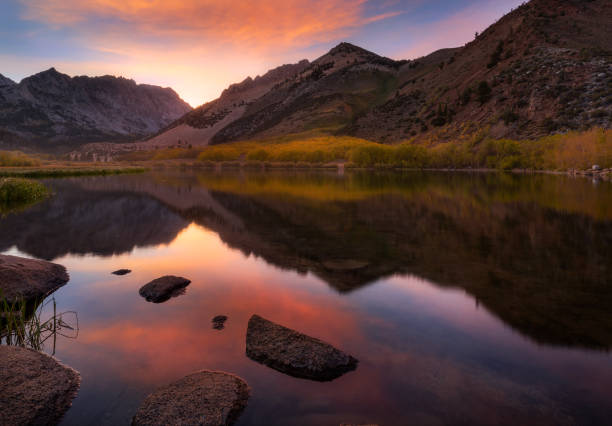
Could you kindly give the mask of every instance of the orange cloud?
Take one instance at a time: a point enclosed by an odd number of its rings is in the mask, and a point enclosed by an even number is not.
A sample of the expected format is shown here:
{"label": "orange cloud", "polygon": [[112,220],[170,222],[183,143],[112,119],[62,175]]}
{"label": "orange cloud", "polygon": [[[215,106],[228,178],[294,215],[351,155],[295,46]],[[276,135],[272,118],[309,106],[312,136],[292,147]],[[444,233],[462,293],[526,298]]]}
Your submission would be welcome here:
{"label": "orange cloud", "polygon": [[[195,106],[215,98],[230,84],[265,73],[269,68],[313,56],[305,54],[305,50],[317,44],[342,40],[363,26],[389,18],[398,14],[387,9],[368,13],[365,0],[234,0],[230,1],[208,0],[89,0],[22,0],[25,19],[41,22],[53,29],[65,31],[73,41],[90,51],[97,52],[101,57],[57,58],[53,65],[70,74],[87,73],[91,75],[112,74],[133,78],[140,82],[172,87],[188,102]],[[322,49],[312,54],[325,53]]]}
{"label": "orange cloud", "polygon": [[282,46],[298,46],[324,41],[344,35],[347,30],[396,15],[392,12],[373,16],[365,16],[365,0],[262,0],[257,1],[245,0],[222,1],[214,0],[191,0],[175,1],[153,0],[93,0],[85,2],[80,0],[22,0],[26,7],[26,18],[44,22],[60,27],[86,26],[92,28],[103,26],[144,36],[159,36],[192,41],[205,39],[209,41],[238,43],[259,47],[263,45]]}

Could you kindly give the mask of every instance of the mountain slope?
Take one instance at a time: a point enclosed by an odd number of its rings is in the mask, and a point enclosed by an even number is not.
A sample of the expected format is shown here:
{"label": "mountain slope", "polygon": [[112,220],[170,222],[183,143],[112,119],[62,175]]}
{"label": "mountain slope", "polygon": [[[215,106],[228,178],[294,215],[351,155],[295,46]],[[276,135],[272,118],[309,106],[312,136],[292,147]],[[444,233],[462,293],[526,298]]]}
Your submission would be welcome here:
{"label": "mountain slope", "polygon": [[95,141],[127,140],[153,133],[180,117],[192,109],[171,89],[148,85],[138,85],[132,80],[107,76],[93,78],[82,76],[72,78],[52,68],[48,70],[24,79],[18,84],[4,77],[0,77],[0,145],[10,146],[19,140],[19,144],[28,143],[35,148],[54,149]]}
{"label": "mountain slope", "polygon": [[466,132],[488,127],[495,137],[532,138],[559,131],[597,126],[609,127],[612,119],[612,28],[612,3],[605,0],[580,1],[574,0],[534,0],[508,14],[464,47],[456,51],[450,60],[439,63],[438,69],[414,75],[422,66],[416,61],[414,70],[402,70],[399,76],[400,88],[396,96],[355,122],[345,131],[358,136],[393,141],[410,136],[422,135],[436,139],[451,139]]}
{"label": "mountain slope", "polygon": [[270,137],[313,130],[357,136],[383,142],[397,142],[411,138],[449,140],[486,129],[493,137],[534,138],[555,132],[599,126],[610,127],[612,120],[612,28],[612,3],[608,0],[533,0],[505,16],[464,47],[441,50],[413,61],[395,61],[344,42],[310,64],[306,61],[285,68],[286,73],[255,90],[228,89],[219,99],[203,106],[175,122],[150,141],[150,145],[169,146],[177,143],[201,145]]}

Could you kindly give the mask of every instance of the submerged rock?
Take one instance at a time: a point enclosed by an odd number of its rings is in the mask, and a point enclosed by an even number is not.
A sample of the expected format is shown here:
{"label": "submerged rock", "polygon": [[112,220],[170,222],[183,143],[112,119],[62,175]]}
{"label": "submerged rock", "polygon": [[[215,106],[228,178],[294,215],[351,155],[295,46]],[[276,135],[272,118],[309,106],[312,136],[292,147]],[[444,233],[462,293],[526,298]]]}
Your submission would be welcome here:
{"label": "submerged rock", "polygon": [[250,395],[250,389],[244,380],[234,375],[224,372],[202,371],[187,376],[154,392],[145,399],[132,421],[132,425],[167,425],[182,424],[211,426],[230,425],[236,421],[246,406]]}
{"label": "submerged rock", "polygon": [[216,315],[212,320],[213,325],[213,329],[220,330],[224,329],[224,325],[228,318],[227,316],[223,315]]}
{"label": "submerged rock", "polygon": [[60,265],[44,261],[30,259],[7,255],[0,255],[0,296],[4,298],[10,303],[22,300],[28,301],[41,300],[54,291],[65,284],[69,280],[69,276],[64,267]]}
{"label": "submerged rock", "polygon": [[57,424],[70,406],[80,386],[80,376],[78,372],[61,364],[53,358],[43,353],[19,347],[9,346],[0,346],[0,410],[2,417],[0,423],[8,425],[36,424],[38,425]]}
{"label": "submerged rock", "polygon": [[113,271],[112,274],[120,276],[126,275],[132,272],[130,269],[118,269],[120,270]]}
{"label": "submerged rock", "polygon": [[185,287],[189,285],[191,281],[183,277],[169,276],[163,276],[152,281],[140,288],[139,293],[142,297],[145,297],[147,301],[155,303],[161,303],[166,301],[173,297],[177,296],[183,293]]}
{"label": "submerged rock", "polygon": [[357,368],[358,360],[325,342],[290,329],[267,320],[257,315],[253,315],[249,321],[246,340],[246,353],[248,357],[280,372],[296,377],[320,381],[329,381]]}

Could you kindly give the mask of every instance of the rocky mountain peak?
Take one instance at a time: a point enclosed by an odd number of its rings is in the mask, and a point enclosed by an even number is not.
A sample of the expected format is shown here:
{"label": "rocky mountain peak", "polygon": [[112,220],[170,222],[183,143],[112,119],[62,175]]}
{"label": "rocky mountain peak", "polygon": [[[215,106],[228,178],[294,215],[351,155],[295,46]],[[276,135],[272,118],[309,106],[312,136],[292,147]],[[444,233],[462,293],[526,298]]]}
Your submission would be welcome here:
{"label": "rocky mountain peak", "polygon": [[340,54],[353,54],[370,55],[379,56],[374,53],[360,47],[347,42],[342,42],[336,46],[329,51],[328,55],[334,56]]}
{"label": "rocky mountain peak", "polygon": [[0,74],[0,89],[2,88],[9,87],[17,85],[17,83],[10,79]]}
{"label": "rocky mountain peak", "polygon": [[74,77],[61,73],[53,67],[26,78],[17,84],[4,77],[0,78],[0,131],[0,145],[13,147],[16,140],[25,141],[32,146],[46,150],[64,149],[90,142],[127,140],[139,138],[157,131],[192,109],[172,89],[149,85],[140,85],[129,79],[111,76],[94,77],[80,76]]}

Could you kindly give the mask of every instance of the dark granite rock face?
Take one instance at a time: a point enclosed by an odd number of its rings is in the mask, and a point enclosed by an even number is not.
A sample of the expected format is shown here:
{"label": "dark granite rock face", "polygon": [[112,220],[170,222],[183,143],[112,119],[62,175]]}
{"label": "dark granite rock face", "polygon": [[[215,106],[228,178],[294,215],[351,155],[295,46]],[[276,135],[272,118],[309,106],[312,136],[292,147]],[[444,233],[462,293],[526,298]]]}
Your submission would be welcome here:
{"label": "dark granite rock face", "polygon": [[80,376],[78,372],[61,364],[48,355],[33,350],[11,346],[0,346],[0,411],[2,415],[0,422],[5,425],[38,425],[57,424],[69,408],[80,386]]}
{"label": "dark granite rock face", "polygon": [[126,275],[132,272],[130,269],[118,269],[120,270],[113,271],[112,274],[120,276]]}
{"label": "dark granite rock face", "polygon": [[319,381],[331,381],[356,368],[358,361],[354,358],[327,343],[269,321],[257,315],[253,315],[249,321],[246,340],[246,353],[248,357],[280,372],[296,377]]}
{"label": "dark granite rock face", "polygon": [[152,281],[140,288],[139,293],[140,295],[150,302],[159,303],[165,302],[171,298],[181,294],[186,286],[190,284],[191,281],[183,277],[169,276],[163,276]]}
{"label": "dark granite rock face", "polygon": [[136,83],[131,80],[109,76],[97,77],[71,77],[52,68],[26,78],[17,84],[0,78],[0,127],[28,141],[29,146],[40,149],[68,148],[95,141],[129,140],[156,132],[191,110],[190,106],[181,99],[172,89]]}
{"label": "dark granite rock face", "polygon": [[224,372],[202,371],[187,376],[167,386],[160,388],[145,399],[132,421],[132,425],[201,425],[208,426],[231,425],[236,421],[246,406],[250,395],[250,389],[245,381],[238,377]]}
{"label": "dark granite rock face", "polygon": [[64,267],[60,265],[44,261],[30,259],[7,255],[0,255],[0,286],[1,296],[11,303],[21,300],[28,301],[41,300],[54,291],[65,284],[69,280],[69,276]]}

